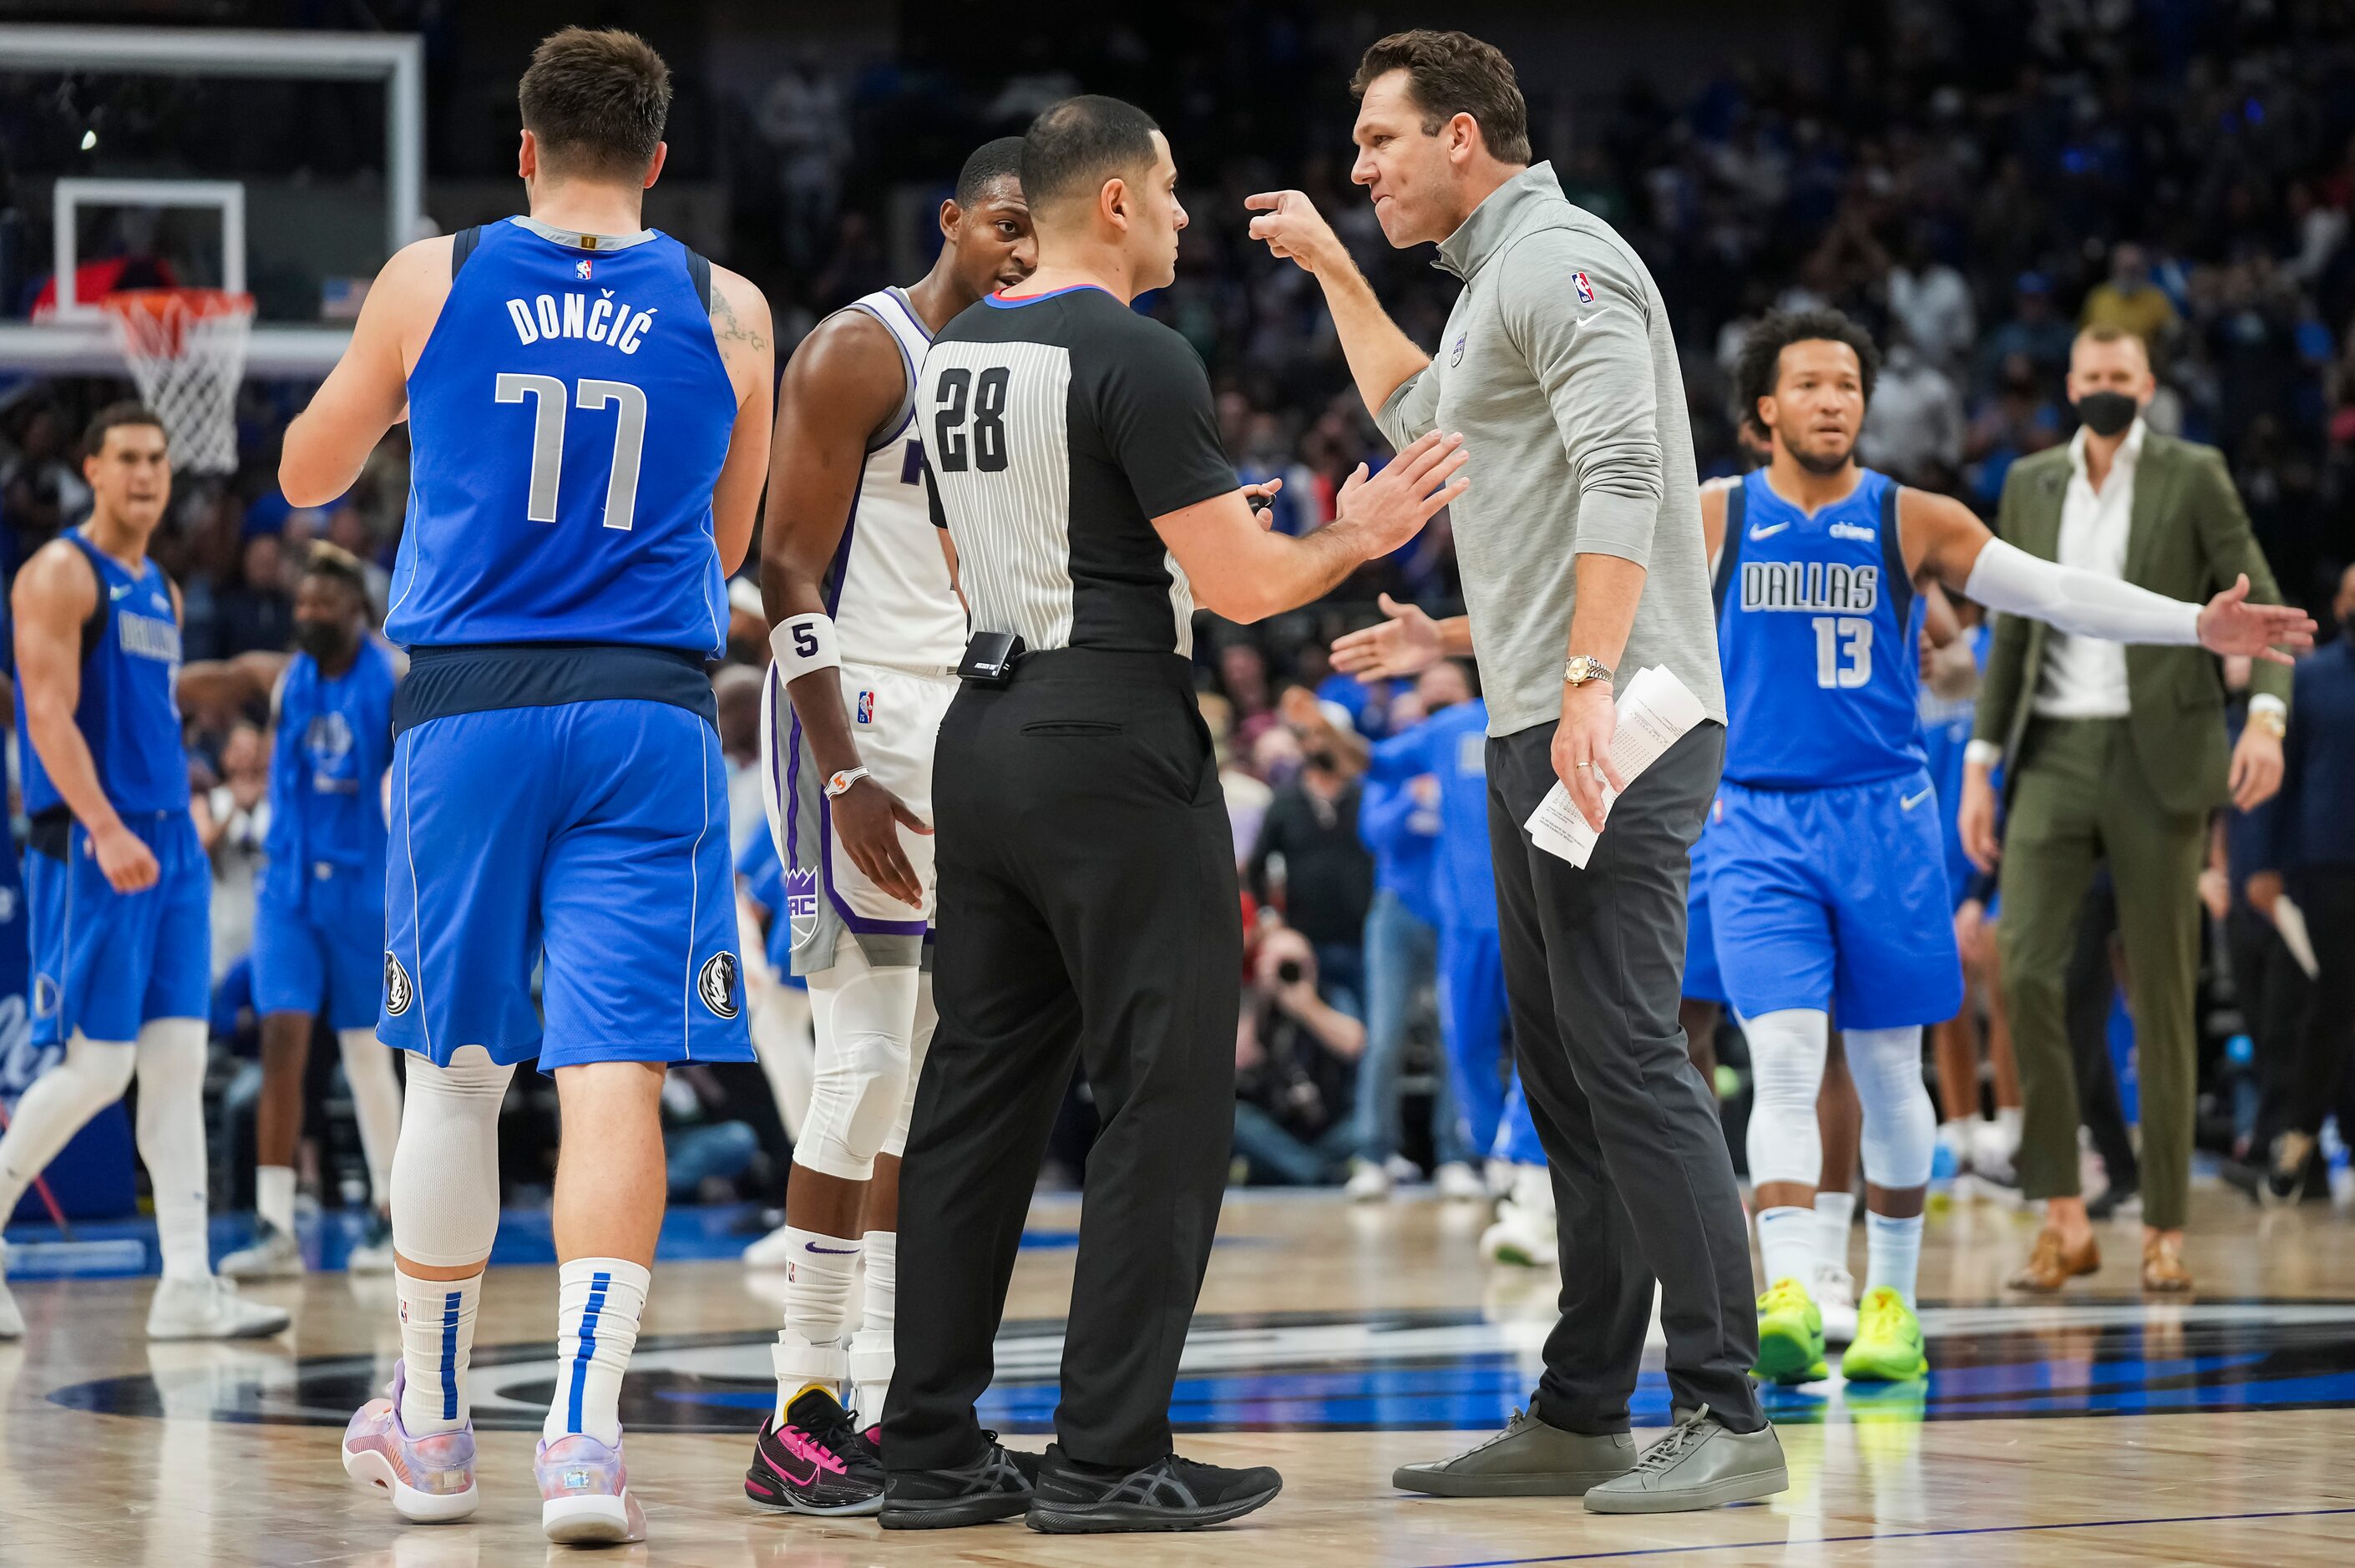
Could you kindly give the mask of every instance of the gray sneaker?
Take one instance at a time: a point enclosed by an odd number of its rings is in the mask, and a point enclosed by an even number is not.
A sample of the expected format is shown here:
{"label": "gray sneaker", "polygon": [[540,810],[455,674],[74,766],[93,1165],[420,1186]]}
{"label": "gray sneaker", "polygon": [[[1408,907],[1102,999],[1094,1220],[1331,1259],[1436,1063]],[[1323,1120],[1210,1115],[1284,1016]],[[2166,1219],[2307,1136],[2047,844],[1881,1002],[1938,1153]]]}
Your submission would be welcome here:
{"label": "gray sneaker", "polygon": [[1517,1409],[1504,1432],[1463,1453],[1443,1460],[1401,1467],[1393,1473],[1392,1485],[1400,1489],[1442,1497],[1580,1496],[1591,1488],[1627,1474],[1636,1462],[1634,1442],[1627,1434],[1588,1436],[1553,1427],[1533,1414]]}
{"label": "gray sneaker", "polygon": [[1597,1513],[1658,1513],[1704,1510],[1784,1492],[1789,1486],[1783,1453],[1771,1425],[1751,1434],[1735,1434],[1710,1418],[1708,1405],[1682,1414],[1669,1433],[1645,1450],[1640,1460],[1625,1475],[1594,1487],[1585,1493],[1585,1509]]}

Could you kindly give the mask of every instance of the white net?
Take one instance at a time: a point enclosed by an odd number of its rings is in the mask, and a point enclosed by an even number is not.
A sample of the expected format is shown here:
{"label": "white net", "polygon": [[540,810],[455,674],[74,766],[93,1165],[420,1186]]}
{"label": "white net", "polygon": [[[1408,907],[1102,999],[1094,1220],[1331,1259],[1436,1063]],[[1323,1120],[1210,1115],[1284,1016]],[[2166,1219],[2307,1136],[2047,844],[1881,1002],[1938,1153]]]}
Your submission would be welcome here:
{"label": "white net", "polygon": [[170,439],[175,469],[218,475],[233,471],[237,464],[235,408],[254,309],[251,296],[211,290],[145,290],[112,293],[102,302],[142,398],[162,418]]}

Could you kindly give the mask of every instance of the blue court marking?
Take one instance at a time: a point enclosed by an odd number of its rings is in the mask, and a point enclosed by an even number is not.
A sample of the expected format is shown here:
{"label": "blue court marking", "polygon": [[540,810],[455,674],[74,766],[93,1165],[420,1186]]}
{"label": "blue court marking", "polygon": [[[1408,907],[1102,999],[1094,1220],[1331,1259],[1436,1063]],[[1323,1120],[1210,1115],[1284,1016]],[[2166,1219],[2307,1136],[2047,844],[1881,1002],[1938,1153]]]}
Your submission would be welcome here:
{"label": "blue court marking", "polygon": [[1862,1542],[1886,1542],[2161,1525],[2355,1515],[2355,1508],[2326,1508],[2192,1516],[2179,1516],[1849,1534],[1623,1550],[1511,1559],[1474,1561],[1429,1565],[1433,1568],[1527,1568],[1530,1565],[1720,1552],[1755,1551],[1764,1548],[1794,1548]]}
{"label": "blue court marking", "polygon": [[[65,1240],[54,1224],[15,1224],[5,1234],[12,1247],[28,1246],[43,1250],[12,1258],[8,1277],[21,1281],[59,1278],[124,1278],[160,1274],[160,1255],[152,1219],[126,1219],[77,1223],[72,1229],[75,1242],[134,1243],[93,1250],[85,1257],[45,1255],[46,1249]],[[680,1206],[666,1212],[657,1245],[657,1263],[734,1260],[759,1234],[753,1204]],[[331,1272],[345,1269],[351,1251],[365,1240],[368,1215],[357,1210],[323,1211],[297,1220],[297,1239],[308,1268]],[[550,1215],[546,1208],[503,1210],[490,1263],[493,1267],[557,1265]],[[215,1260],[250,1243],[255,1223],[247,1213],[212,1215],[209,1225],[210,1253]],[[1060,1250],[1077,1247],[1077,1230],[1025,1230],[1020,1245],[1025,1250]]]}

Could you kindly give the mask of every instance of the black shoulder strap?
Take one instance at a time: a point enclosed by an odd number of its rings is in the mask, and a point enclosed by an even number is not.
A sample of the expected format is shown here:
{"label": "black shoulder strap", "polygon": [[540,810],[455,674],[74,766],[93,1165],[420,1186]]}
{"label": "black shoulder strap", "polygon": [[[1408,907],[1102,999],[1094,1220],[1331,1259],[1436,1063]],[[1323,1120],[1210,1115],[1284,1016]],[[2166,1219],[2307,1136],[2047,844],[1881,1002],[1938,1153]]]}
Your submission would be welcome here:
{"label": "black shoulder strap", "polygon": [[81,624],[80,637],[80,660],[84,666],[102,642],[111,620],[112,597],[93,548],[77,531],[69,531],[63,536],[70,540],[83,555],[92,577],[95,591],[95,605]]}
{"label": "black shoulder strap", "polygon": [[1882,556],[1882,577],[1900,629],[1908,628],[1915,594],[1912,578],[1905,567],[1905,554],[1902,540],[1899,501],[1902,487],[1892,478],[1887,481],[1882,499],[1880,533]]}
{"label": "black shoulder strap", "polygon": [[682,247],[691,283],[697,297],[702,301],[709,315],[712,310],[714,303],[711,267],[709,260],[690,248]]}
{"label": "black shoulder strap", "polygon": [[453,238],[451,269],[452,280],[455,279],[481,241],[483,230],[480,225],[461,230]]}
{"label": "black shoulder strap", "polygon": [[1713,601],[1717,612],[1721,616],[1727,597],[1738,571],[1741,545],[1745,524],[1747,485],[1746,475],[1727,492],[1719,559],[1712,585]]}

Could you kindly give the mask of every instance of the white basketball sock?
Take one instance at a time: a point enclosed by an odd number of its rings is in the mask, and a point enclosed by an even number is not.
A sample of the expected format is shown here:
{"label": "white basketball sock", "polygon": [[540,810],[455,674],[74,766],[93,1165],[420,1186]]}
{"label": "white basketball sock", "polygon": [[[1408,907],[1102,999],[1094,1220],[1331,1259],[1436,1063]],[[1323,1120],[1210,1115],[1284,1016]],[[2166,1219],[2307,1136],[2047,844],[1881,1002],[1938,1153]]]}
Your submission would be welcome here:
{"label": "white basketball sock", "polygon": [[594,1257],[570,1259],[560,1266],[559,1331],[559,1372],[542,1438],[550,1442],[571,1433],[583,1433],[611,1446],[622,1439],[618,1404],[621,1383],[636,1339],[651,1274],[645,1266],[619,1258]]}
{"label": "white basketball sock", "polygon": [[401,1423],[411,1437],[455,1430],[469,1418],[468,1372],[483,1274],[455,1280],[425,1280],[396,1269],[395,1281],[403,1357],[404,1385],[400,1409]]}
{"label": "white basketball sock", "polygon": [[1829,1262],[1845,1269],[1849,1254],[1849,1241],[1856,1201],[1854,1192],[1818,1190],[1813,1205],[1820,1224],[1817,1241],[1819,1262]]}
{"label": "white basketball sock", "polygon": [[1762,1264],[1766,1284],[1770,1287],[1785,1278],[1795,1279],[1812,1289],[1813,1270],[1819,1224],[1813,1208],[1780,1206],[1761,1211],[1756,1220]]}
{"label": "white basketball sock", "polygon": [[788,1245],[788,1277],[783,1311],[783,1330],[779,1336],[773,1358],[779,1379],[775,1414],[781,1425],[793,1400],[814,1385],[836,1393],[846,1371],[843,1347],[851,1294],[863,1248],[860,1241],[789,1226],[783,1231]]}
{"label": "white basketball sock", "polygon": [[1868,1213],[1868,1291],[1886,1285],[1897,1291],[1910,1307],[1914,1304],[1923,1221],[1921,1215],[1901,1219]]}
{"label": "white basketball sock", "polygon": [[139,1094],[134,1132],[153,1191],[163,1275],[165,1282],[202,1277],[209,1274],[208,1181],[202,1096],[207,1051],[206,1023],[198,1018],[169,1018],[152,1021],[141,1028],[135,1049]]}
{"label": "white basketball sock", "polygon": [[120,1099],[129,1086],[136,1052],[132,1042],[93,1042],[77,1033],[70,1037],[62,1058],[40,1075],[22,1096],[11,1116],[9,1130],[0,1139],[0,1221],[13,1213],[27,1189],[80,1129],[102,1109]]}
{"label": "white basketball sock", "polygon": [[384,1210],[390,1202],[390,1168],[399,1136],[402,1096],[393,1065],[391,1049],[378,1042],[371,1026],[337,1031],[344,1075],[352,1097],[355,1117],[369,1173],[371,1206]]}
{"label": "white basketball sock", "polygon": [[264,1165],[256,1170],[256,1212],[261,1220],[288,1234],[293,1234],[296,1177],[293,1167]]}
{"label": "white basketball sock", "polygon": [[862,1326],[851,1339],[847,1365],[853,1385],[851,1404],[864,1426],[879,1423],[895,1368],[894,1328],[896,1307],[896,1232],[869,1231],[863,1237],[865,1273]]}
{"label": "white basketball sock", "polygon": [[861,1329],[890,1333],[894,1326],[896,1308],[896,1232],[868,1231],[862,1237],[865,1277]]}

